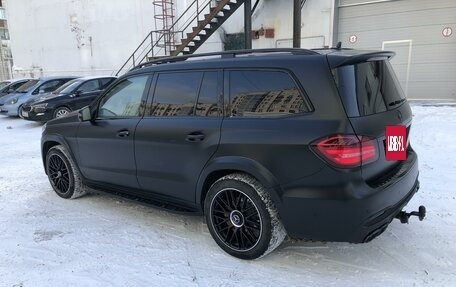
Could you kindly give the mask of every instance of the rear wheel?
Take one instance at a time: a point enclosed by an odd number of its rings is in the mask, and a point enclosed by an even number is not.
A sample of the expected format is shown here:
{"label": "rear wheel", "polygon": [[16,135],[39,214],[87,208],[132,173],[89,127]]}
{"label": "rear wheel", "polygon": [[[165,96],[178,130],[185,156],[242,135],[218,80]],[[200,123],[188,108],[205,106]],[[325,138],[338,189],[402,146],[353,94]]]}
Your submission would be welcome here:
{"label": "rear wheel", "polygon": [[209,230],[216,243],[225,251],[231,255],[241,259],[255,259],[268,254],[281,244],[286,235],[285,229],[279,219],[277,211],[269,195],[261,184],[255,179],[245,174],[238,174],[226,175],[214,183],[209,190],[205,200],[205,214]]}
{"label": "rear wheel", "polygon": [[69,108],[65,107],[60,107],[56,109],[54,113],[54,118],[59,118],[67,116],[71,111]]}
{"label": "rear wheel", "polygon": [[87,193],[88,189],[82,182],[80,174],[68,152],[62,145],[58,145],[51,148],[48,152],[46,158],[46,169],[49,181],[50,181],[51,185],[58,196],[67,199],[73,199],[82,196]]}

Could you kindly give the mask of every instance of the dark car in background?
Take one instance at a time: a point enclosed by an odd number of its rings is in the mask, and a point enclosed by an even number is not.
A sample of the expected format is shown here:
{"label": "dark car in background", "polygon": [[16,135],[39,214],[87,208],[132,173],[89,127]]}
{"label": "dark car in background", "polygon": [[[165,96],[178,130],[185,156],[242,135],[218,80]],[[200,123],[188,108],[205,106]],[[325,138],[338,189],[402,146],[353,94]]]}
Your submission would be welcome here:
{"label": "dark car in background", "polygon": [[107,87],[116,79],[116,77],[106,76],[100,76],[96,77],[87,77],[75,79],[68,82],[53,92],[42,96],[38,98],[27,101],[22,108],[21,117],[27,120],[44,122],[55,118],[59,118],[65,116],[72,111],[79,109],[90,104]]}
{"label": "dark car in background", "polygon": [[0,98],[14,92],[21,86],[31,80],[33,79],[30,79],[25,78],[23,79],[17,79],[4,81],[0,83]]}

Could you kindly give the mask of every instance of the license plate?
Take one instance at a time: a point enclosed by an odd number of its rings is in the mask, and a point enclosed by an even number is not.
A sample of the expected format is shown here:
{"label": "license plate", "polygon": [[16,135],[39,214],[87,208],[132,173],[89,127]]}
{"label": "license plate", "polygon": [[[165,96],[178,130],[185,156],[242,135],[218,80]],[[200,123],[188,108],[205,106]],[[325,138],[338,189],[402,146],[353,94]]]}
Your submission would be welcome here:
{"label": "license plate", "polygon": [[29,115],[29,113],[24,111],[22,111],[22,116],[24,117],[28,117]]}

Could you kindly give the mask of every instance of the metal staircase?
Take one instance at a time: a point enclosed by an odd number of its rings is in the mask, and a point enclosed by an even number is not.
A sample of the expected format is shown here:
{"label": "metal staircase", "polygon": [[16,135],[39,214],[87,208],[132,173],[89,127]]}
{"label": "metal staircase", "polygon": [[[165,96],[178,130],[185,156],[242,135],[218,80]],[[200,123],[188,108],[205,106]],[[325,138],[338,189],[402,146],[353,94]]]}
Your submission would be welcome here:
{"label": "metal staircase", "polygon": [[[163,29],[151,31],[127,60],[118,71],[115,75],[119,75],[144,62],[159,58],[161,57],[192,54],[224,23],[244,2],[244,0],[194,0],[181,15],[172,25],[164,25]],[[169,0],[161,0],[165,2],[162,6],[156,4],[159,1],[154,1],[154,5],[162,7],[167,7],[163,14],[170,14],[172,11],[165,5],[173,2]]]}

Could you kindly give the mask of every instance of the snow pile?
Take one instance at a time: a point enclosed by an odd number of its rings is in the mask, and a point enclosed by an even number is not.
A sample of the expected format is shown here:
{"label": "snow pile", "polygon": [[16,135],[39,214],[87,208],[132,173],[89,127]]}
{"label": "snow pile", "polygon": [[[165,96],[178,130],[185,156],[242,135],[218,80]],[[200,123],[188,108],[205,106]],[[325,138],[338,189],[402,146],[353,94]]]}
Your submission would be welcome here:
{"label": "snow pile", "polygon": [[52,191],[43,170],[39,149],[40,145],[41,125],[0,116],[0,286],[146,286],[355,286],[455,286],[456,278],[456,107],[413,106],[414,118],[411,135],[411,143],[420,156],[421,190],[408,205],[407,210],[416,210],[422,203],[429,209],[426,219],[421,223],[414,217],[407,226],[394,221],[383,235],[367,244],[286,242],[274,252],[259,260],[247,262],[226,255],[213,241],[201,217],[177,215],[100,195],[90,195],[74,201],[60,199]]}

